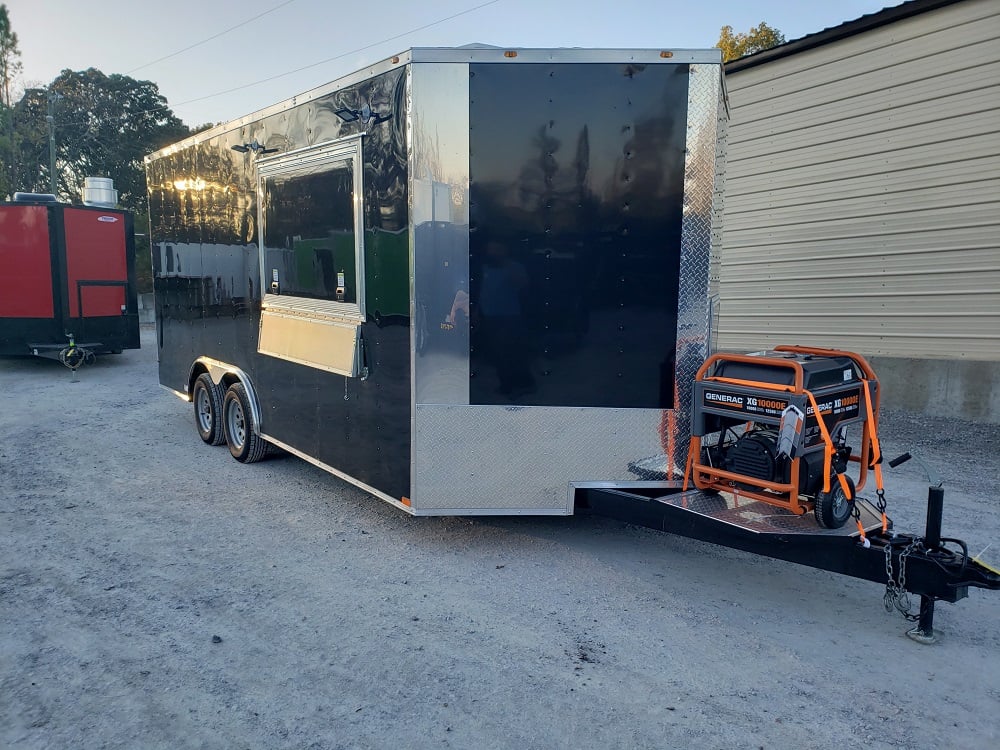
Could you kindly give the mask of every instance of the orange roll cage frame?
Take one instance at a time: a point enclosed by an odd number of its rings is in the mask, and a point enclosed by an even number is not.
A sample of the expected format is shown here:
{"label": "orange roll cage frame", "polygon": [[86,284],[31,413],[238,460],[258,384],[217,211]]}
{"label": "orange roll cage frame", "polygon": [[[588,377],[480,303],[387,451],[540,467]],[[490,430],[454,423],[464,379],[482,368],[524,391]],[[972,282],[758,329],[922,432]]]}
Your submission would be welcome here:
{"label": "orange roll cage frame", "polygon": [[[803,369],[798,361],[773,357],[721,353],[711,355],[698,370],[695,380],[755,388],[806,397],[815,415],[824,446],[823,492],[830,492],[835,446],[813,393],[805,388]],[[696,488],[703,490],[732,491],[738,495],[767,503],[801,515],[814,509],[815,501],[800,497],[799,490],[800,457],[791,458],[788,483],[774,482],[751,477],[702,464],[702,436],[692,435],[685,468],[684,489],[692,482]],[[868,381],[878,382],[874,371],[864,358],[855,353],[834,349],[785,345],[775,347],[773,351],[829,357],[848,357],[862,374],[865,414],[862,423],[861,454],[849,456],[849,461],[859,466],[855,490],[861,490],[865,485],[869,467],[874,469],[878,489],[882,489],[881,461],[882,456],[877,434],[878,390],[873,398]],[[792,386],[711,375],[719,362],[734,362],[768,365],[792,370],[794,378]],[[836,473],[837,478],[846,496],[852,496],[844,473]],[[738,482],[742,486],[737,490],[734,485]]]}

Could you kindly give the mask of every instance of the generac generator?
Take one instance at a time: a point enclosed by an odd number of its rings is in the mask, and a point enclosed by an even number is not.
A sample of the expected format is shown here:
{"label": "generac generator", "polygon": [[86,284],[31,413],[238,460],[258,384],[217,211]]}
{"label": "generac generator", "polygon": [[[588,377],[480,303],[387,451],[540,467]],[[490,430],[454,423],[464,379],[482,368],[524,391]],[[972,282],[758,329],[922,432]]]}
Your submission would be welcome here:
{"label": "generac generator", "polygon": [[[693,392],[692,435],[685,475],[685,487],[691,480],[698,489],[723,491],[762,501],[800,515],[812,510],[820,527],[832,529],[840,528],[853,516],[856,491],[864,486],[869,467],[874,468],[879,481],[881,456],[877,437],[878,383],[875,373],[863,358],[851,352],[781,345],[774,350],[749,354],[713,354],[697,372]],[[848,443],[849,428],[860,428],[857,454]],[[847,474],[851,463],[859,465],[855,480]]]}

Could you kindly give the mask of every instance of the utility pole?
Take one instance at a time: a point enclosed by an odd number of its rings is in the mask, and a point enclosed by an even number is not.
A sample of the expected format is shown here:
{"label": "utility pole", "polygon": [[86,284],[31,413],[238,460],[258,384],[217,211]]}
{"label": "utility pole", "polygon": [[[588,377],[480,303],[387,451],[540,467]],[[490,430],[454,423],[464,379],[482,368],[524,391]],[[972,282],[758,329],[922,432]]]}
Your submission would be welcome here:
{"label": "utility pole", "polygon": [[57,192],[56,175],[56,154],[55,131],[55,105],[57,101],[63,97],[59,94],[50,91],[47,96],[48,104],[48,113],[46,117],[46,121],[48,126],[49,138],[50,183],[50,191],[54,196]]}

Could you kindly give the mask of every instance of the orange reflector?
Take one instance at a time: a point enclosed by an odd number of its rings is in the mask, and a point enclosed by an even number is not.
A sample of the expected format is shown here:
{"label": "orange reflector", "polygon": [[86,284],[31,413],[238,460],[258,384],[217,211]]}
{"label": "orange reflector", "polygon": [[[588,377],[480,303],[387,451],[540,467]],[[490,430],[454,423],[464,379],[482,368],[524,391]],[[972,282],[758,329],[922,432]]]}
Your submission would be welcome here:
{"label": "orange reflector", "polygon": [[660,53],[660,57],[663,58],[671,58],[673,57],[673,53],[669,51],[661,51]]}
{"label": "orange reflector", "polygon": [[508,50],[504,52],[504,57],[509,58],[513,58],[517,57],[517,52],[513,50]]}
{"label": "orange reflector", "polygon": [[401,503],[406,506],[409,507],[411,506],[411,501],[409,498],[404,496],[405,497],[401,497]]}

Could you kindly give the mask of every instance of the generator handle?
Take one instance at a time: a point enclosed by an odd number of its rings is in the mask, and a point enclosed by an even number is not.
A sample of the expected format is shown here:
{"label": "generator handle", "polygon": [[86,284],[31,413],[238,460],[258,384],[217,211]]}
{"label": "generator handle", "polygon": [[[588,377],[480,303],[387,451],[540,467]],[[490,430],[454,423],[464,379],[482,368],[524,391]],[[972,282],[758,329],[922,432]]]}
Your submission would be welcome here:
{"label": "generator handle", "polygon": [[[795,361],[747,355],[733,354],[720,354],[712,354],[699,369],[695,377],[697,381],[704,380],[707,374],[716,363],[724,361],[729,362],[739,362],[749,364],[758,364],[762,363],[791,369],[794,374],[794,393],[801,394],[804,390],[804,377],[801,365]],[[736,384],[750,384],[729,378],[724,381]],[[759,382],[751,385],[760,386]]]}
{"label": "generator handle", "polygon": [[877,382],[878,379],[873,369],[867,361],[860,355],[849,351],[826,348],[797,346],[793,345],[779,345],[774,347],[774,351],[807,354],[829,357],[842,356],[851,359],[859,368],[865,377],[865,379],[872,380]]}
{"label": "generator handle", "polygon": [[[775,351],[781,351],[831,357],[836,355],[850,358],[861,371],[865,379],[878,383],[878,378],[874,370],[864,357],[856,353],[844,350],[815,347],[808,347],[792,345],[781,345],[773,347]],[[873,411],[877,422],[880,407],[881,391],[877,388],[874,396]]]}

